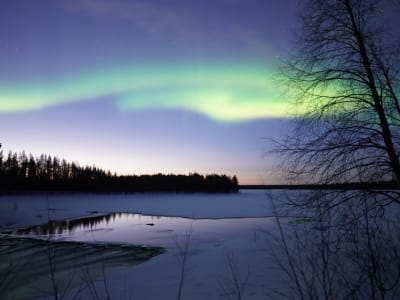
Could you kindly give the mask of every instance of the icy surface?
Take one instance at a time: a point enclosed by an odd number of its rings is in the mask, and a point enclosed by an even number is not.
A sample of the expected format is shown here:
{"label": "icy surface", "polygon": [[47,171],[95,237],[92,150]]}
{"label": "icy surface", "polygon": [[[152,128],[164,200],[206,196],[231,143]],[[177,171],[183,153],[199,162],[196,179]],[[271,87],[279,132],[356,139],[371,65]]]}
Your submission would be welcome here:
{"label": "icy surface", "polygon": [[[106,276],[111,299],[176,299],[178,291],[179,281],[182,276],[182,250],[188,242],[182,294],[182,299],[221,299],[238,298],[235,288],[234,277],[240,282],[242,297],[246,299],[260,299],[271,298],[272,294],[271,290],[284,288],[272,259],[269,254],[267,236],[276,230],[276,225],[268,198],[263,191],[243,191],[238,194],[154,194],[112,195],[53,195],[7,196],[0,197],[0,225],[2,230],[42,224],[49,220],[58,220],[113,213],[118,213],[112,222],[100,222],[96,225],[65,232],[60,235],[55,234],[52,238],[71,240],[100,241],[161,246],[166,247],[168,251],[140,265],[108,269]],[[168,216],[176,218],[155,217],[157,216]],[[230,266],[234,265],[234,272]]]}
{"label": "icy surface", "polygon": [[263,217],[272,215],[270,204],[265,194],[267,192],[260,190],[245,190],[235,194],[118,194],[103,195],[89,194],[60,194],[50,195],[42,194],[26,195],[0,196],[0,226],[5,229],[37,224],[41,224],[48,219],[62,219],[86,216],[91,213],[127,212],[138,213],[145,215],[174,216],[193,218],[221,218],[244,217]]}

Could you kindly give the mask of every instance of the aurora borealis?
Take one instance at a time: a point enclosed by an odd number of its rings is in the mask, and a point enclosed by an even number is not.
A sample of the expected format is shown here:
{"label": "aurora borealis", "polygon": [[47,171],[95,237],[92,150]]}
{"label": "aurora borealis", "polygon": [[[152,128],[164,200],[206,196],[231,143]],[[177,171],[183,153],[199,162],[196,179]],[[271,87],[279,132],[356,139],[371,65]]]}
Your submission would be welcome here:
{"label": "aurora borealis", "polygon": [[294,21],[295,0],[278,1],[248,0],[165,1],[119,0],[41,0],[33,2],[24,0],[3,0],[0,9],[0,138],[5,150],[26,151],[34,154],[47,153],[112,170],[122,174],[131,173],[225,173],[238,176],[240,183],[266,183],[274,181],[265,177],[269,162],[263,155],[268,147],[264,138],[282,135],[286,117],[290,116],[289,100],[280,82],[277,67],[280,55],[286,51]]}
{"label": "aurora borealis", "polygon": [[201,113],[217,121],[234,121],[248,120],[267,117],[284,117],[287,107],[283,91],[278,89],[273,78],[266,67],[234,66],[224,67],[204,66],[200,69],[195,66],[169,66],[156,68],[150,67],[130,68],[134,70],[122,68],[105,72],[95,72],[81,75],[76,78],[61,80],[51,80],[45,83],[15,83],[10,86],[0,86],[0,112],[9,113],[41,109],[51,106],[77,101],[88,101],[102,97],[114,97],[116,108],[123,110],[149,109],[153,108],[180,109]]}

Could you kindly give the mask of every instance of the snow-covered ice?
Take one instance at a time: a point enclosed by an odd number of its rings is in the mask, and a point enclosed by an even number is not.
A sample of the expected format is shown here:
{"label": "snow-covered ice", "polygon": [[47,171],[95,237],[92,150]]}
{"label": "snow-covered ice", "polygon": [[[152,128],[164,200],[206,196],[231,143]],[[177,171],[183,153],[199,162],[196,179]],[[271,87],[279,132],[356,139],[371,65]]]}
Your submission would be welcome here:
{"label": "snow-covered ice", "polygon": [[[246,299],[261,299],[270,298],[274,295],[271,290],[285,288],[275,264],[269,253],[268,233],[276,230],[276,225],[268,198],[264,191],[244,190],[237,194],[119,194],[104,195],[84,194],[62,194],[48,195],[44,194],[4,196],[0,197],[0,229],[18,228],[46,223],[48,219],[57,220],[85,217],[92,214],[125,213],[133,213],[137,215],[181,217],[179,226],[169,223],[168,218],[153,219],[152,227],[144,216],[141,220],[152,239],[129,238],[129,224],[124,228],[124,219],[119,219],[119,225],[100,226],[90,230],[84,229],[75,234],[64,235],[63,239],[93,241],[104,241],[146,244],[165,247],[168,251],[139,265],[107,269],[106,279],[111,299],[176,299],[182,267],[182,256],[179,251],[189,240],[182,293],[182,299],[224,299],[238,298],[235,290],[235,278],[240,283],[242,296]],[[190,231],[190,239],[186,235]]]}

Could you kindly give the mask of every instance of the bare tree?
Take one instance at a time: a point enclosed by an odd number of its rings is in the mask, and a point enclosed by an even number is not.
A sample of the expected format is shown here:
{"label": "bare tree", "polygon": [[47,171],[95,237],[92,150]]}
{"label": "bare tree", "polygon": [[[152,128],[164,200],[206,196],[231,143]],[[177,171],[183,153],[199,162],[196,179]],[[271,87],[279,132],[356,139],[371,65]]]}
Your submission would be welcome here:
{"label": "bare tree", "polygon": [[250,273],[248,269],[245,275],[240,272],[237,260],[233,252],[228,250],[225,254],[227,264],[229,268],[228,277],[222,276],[218,278],[218,282],[223,292],[223,296],[228,299],[233,299],[240,300],[245,298],[245,292],[247,287],[249,283]]}
{"label": "bare tree", "polygon": [[[276,233],[268,236],[269,252],[275,258],[277,265],[284,274],[283,278],[287,285],[286,290],[271,290],[271,297],[297,299],[398,299],[400,292],[400,220],[397,212],[388,215],[386,207],[376,206],[370,193],[362,191],[357,191],[358,197],[344,205],[347,215],[343,217],[339,217],[336,210],[324,210],[323,215],[310,208],[307,213],[314,212],[319,219],[314,220],[310,218],[304,223],[300,217],[301,222],[287,222],[279,217],[279,211],[275,211],[278,229]],[[331,200],[328,196],[320,199],[323,202]],[[271,195],[270,202],[276,203]]]}
{"label": "bare tree", "polygon": [[280,144],[279,151],[286,157],[286,170],[298,180],[302,174],[302,180],[324,183],[359,181],[393,180],[400,186],[400,163],[399,159],[400,135],[399,127],[400,123],[399,82],[400,78],[399,49],[392,36],[385,31],[381,9],[385,1],[369,0],[338,0],[334,1],[306,0],[300,17],[301,25],[296,44],[298,48],[289,60],[285,72],[289,87],[296,98],[299,113],[294,134]]}
{"label": "bare tree", "polygon": [[182,293],[185,281],[187,280],[188,271],[187,262],[190,256],[190,244],[192,236],[193,230],[193,222],[192,222],[187,230],[182,244],[179,243],[178,238],[176,241],[176,245],[178,252],[178,257],[180,261],[180,267],[179,278],[178,291],[177,300],[180,300],[182,297]]}
{"label": "bare tree", "polygon": [[[295,52],[290,57],[284,71],[290,93],[296,97],[297,114],[293,133],[288,138],[278,144],[278,153],[282,155],[282,164],[290,179],[323,184],[391,181],[395,187],[400,187],[400,64],[399,45],[385,23],[384,8],[394,3],[388,0],[304,0],[299,17],[301,25],[298,33]],[[304,299],[382,299],[399,297],[400,279],[400,248],[399,239],[400,221],[398,217],[400,200],[400,192],[395,189],[375,189],[368,185],[363,189],[345,190],[318,190],[307,193],[299,193],[284,200],[298,215],[312,217],[312,221],[301,224],[279,224],[279,235],[285,257],[278,262],[286,273],[292,287],[292,294]]]}

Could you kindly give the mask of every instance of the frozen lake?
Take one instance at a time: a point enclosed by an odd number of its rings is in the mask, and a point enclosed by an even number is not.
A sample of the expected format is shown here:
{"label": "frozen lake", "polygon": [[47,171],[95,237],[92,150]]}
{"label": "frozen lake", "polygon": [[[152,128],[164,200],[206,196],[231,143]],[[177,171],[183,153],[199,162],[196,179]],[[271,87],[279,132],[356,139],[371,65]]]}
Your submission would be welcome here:
{"label": "frozen lake", "polygon": [[[234,262],[236,275],[243,286],[243,295],[247,299],[263,299],[271,296],[271,290],[283,286],[268,251],[269,245],[266,237],[276,231],[276,222],[273,216],[269,199],[264,191],[255,191],[249,190],[234,194],[162,194],[102,195],[85,194],[4,196],[0,198],[0,229],[16,235],[34,236],[53,241],[71,241],[152,246],[164,248],[168,251],[138,265],[113,267],[107,268],[106,281],[111,298],[168,299],[176,299],[182,268],[182,249],[188,244],[182,295],[182,299],[215,299],[235,297],[234,285],[231,267]],[[82,291],[82,300],[89,296],[88,291]],[[275,191],[275,197],[279,197],[279,191]]]}
{"label": "frozen lake", "polygon": [[9,231],[7,233],[20,236],[36,237],[47,240],[48,239],[60,241],[78,241],[98,243],[125,243],[138,245],[151,246],[174,247],[176,243],[184,239],[190,234],[192,246],[221,243],[226,239],[234,239],[253,231],[256,235],[257,228],[262,229],[266,229],[269,225],[274,227],[275,217],[269,217],[202,219],[195,219],[179,217],[153,216],[131,213],[110,213],[112,214],[100,215],[76,219],[52,221],[41,225],[27,227]]}
{"label": "frozen lake", "polygon": [[[264,190],[244,190],[236,194],[114,194],[107,195],[85,194],[52,194],[16,195],[0,196],[0,229],[14,228],[26,226],[44,224],[48,219],[58,220],[85,217],[93,214],[124,213],[133,213],[145,215],[181,217],[200,219],[259,217],[268,217],[273,215],[270,201]],[[274,197],[279,197],[282,191],[273,191]]]}

